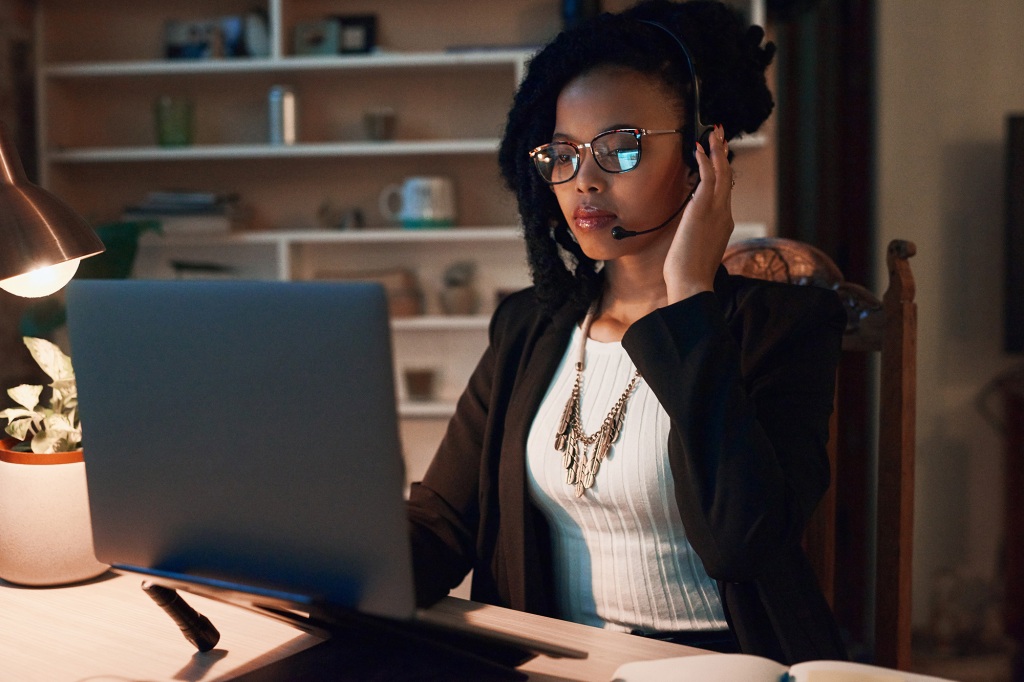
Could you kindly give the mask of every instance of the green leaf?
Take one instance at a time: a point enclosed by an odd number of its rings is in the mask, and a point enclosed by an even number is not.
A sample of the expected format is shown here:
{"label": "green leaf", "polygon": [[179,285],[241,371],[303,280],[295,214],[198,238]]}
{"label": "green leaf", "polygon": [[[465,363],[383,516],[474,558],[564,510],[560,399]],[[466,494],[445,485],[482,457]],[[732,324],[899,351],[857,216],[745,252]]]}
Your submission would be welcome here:
{"label": "green leaf", "polygon": [[71,360],[58,346],[45,339],[34,337],[23,337],[24,343],[37,363],[55,382],[65,380],[74,380],[74,375]]}
{"label": "green leaf", "polygon": [[43,426],[45,430],[58,432],[71,433],[78,431],[78,427],[74,425],[68,415],[55,413],[46,416],[43,421]]}
{"label": "green leaf", "polygon": [[5,430],[9,434],[17,440],[25,440],[30,433],[35,422],[34,418],[22,418],[24,419],[11,420]]}
{"label": "green leaf", "polygon": [[81,429],[72,423],[66,415],[56,414],[47,416],[44,420],[43,427],[39,433],[45,432],[54,438],[65,439],[69,441],[80,441],[81,437]]}
{"label": "green leaf", "polygon": [[32,417],[37,414],[36,412],[21,408],[8,408],[0,412],[0,418],[6,419],[10,421],[27,417]]}
{"label": "green leaf", "polygon": [[31,446],[33,452],[39,454],[51,454],[57,452],[56,447],[64,438],[63,434],[57,434],[52,432],[44,431],[36,434],[32,439]]}
{"label": "green leaf", "polygon": [[23,384],[7,390],[7,393],[15,402],[29,410],[34,410],[39,403],[39,399],[43,388],[42,386]]}
{"label": "green leaf", "polygon": [[55,401],[59,400],[66,405],[71,401],[77,399],[77,388],[76,381],[73,377],[70,379],[65,379],[54,381],[51,385],[53,392]]}
{"label": "green leaf", "polygon": [[67,415],[57,414],[50,414],[44,420],[43,429],[33,437],[32,444],[33,452],[42,453],[49,453],[67,451],[76,449],[81,440],[81,428],[71,423]]}

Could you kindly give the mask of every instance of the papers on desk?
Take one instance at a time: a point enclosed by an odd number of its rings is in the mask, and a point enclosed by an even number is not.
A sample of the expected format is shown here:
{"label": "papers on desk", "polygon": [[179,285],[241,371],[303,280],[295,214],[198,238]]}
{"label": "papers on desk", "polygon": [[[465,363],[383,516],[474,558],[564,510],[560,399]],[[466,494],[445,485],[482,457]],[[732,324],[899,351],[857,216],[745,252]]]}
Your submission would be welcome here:
{"label": "papers on desk", "polygon": [[839,661],[818,661],[806,662],[787,667],[769,659],[743,654],[710,654],[627,663],[617,668],[612,682],[733,682],[740,680],[751,682],[953,682],[942,678],[893,670],[871,665]]}

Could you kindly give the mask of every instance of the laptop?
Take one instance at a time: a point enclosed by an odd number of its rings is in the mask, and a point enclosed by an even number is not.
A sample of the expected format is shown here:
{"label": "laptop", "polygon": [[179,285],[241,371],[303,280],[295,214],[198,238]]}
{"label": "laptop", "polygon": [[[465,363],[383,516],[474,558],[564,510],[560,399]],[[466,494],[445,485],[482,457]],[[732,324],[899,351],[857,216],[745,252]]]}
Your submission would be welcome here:
{"label": "laptop", "polygon": [[[391,337],[385,292],[379,284],[355,282],[76,280],[67,289],[68,332],[78,385],[96,558],[119,571],[140,574],[157,583],[229,601],[321,634],[352,623],[440,623],[416,607],[404,496],[404,475],[395,398]],[[585,653],[530,639],[473,630],[471,637],[495,638],[521,650],[555,656],[585,657]]]}

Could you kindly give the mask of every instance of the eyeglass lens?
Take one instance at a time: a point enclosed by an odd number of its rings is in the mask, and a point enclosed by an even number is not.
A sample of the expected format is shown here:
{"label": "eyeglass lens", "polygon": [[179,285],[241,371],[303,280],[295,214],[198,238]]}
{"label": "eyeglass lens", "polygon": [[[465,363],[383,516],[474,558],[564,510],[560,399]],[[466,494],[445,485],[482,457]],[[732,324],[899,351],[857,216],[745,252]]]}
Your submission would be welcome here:
{"label": "eyeglass lens", "polygon": [[561,142],[552,143],[539,148],[533,157],[535,165],[545,181],[555,184],[571,180],[575,175],[580,164],[580,148],[589,146],[599,167],[608,173],[619,173],[634,169],[640,160],[640,145],[639,136],[632,132],[609,131],[594,138],[590,144],[577,146],[569,143]]}

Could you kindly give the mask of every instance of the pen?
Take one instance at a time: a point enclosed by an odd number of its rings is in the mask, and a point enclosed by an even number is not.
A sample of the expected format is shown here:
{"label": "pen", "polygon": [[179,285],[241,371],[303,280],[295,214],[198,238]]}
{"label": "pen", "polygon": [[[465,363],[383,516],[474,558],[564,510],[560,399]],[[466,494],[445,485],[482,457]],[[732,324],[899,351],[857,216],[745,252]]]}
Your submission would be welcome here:
{"label": "pen", "polygon": [[181,598],[175,590],[157,585],[147,581],[143,581],[141,587],[152,599],[159,606],[175,621],[185,637],[191,643],[202,653],[210,650],[219,642],[220,634],[208,618],[198,613]]}

